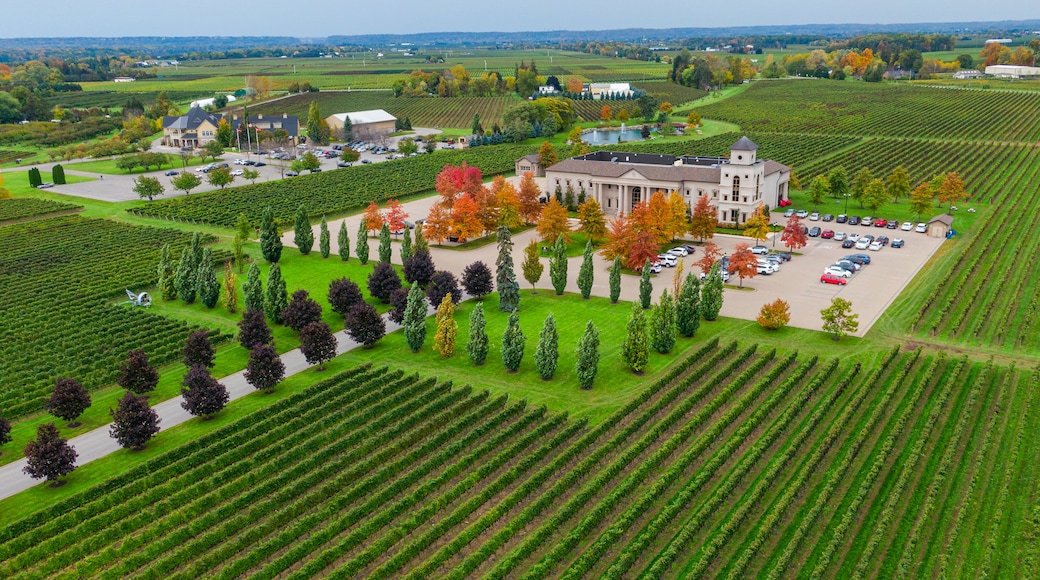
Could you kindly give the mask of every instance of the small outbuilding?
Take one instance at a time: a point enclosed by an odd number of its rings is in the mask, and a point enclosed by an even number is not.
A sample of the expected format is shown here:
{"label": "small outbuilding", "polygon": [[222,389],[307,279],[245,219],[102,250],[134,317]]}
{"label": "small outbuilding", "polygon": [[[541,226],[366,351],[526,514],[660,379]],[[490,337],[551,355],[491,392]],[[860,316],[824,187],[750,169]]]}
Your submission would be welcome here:
{"label": "small outbuilding", "polygon": [[521,176],[525,173],[530,172],[533,177],[545,177],[545,169],[542,165],[538,154],[529,154],[517,160],[515,169],[516,175]]}
{"label": "small outbuilding", "polygon": [[944,238],[948,237],[949,233],[952,229],[952,225],[954,220],[953,216],[949,214],[942,214],[932,218],[927,225],[927,232],[930,237]]}

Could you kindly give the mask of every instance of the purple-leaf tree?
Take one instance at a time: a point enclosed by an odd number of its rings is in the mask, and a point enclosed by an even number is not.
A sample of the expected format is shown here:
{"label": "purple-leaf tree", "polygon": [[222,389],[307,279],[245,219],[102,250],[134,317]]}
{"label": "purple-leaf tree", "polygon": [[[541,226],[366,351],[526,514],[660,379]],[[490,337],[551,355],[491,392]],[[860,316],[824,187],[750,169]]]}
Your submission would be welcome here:
{"label": "purple-leaf tree", "polygon": [[251,352],[245,373],[246,381],[259,390],[271,393],[275,387],[285,376],[285,367],[273,345],[266,344],[255,347]]}
{"label": "purple-leaf tree", "polygon": [[324,364],[333,359],[336,355],[337,340],[328,325],[318,320],[308,325],[301,330],[299,338],[301,343],[300,349],[309,365],[318,364],[317,371],[324,371]]}
{"label": "purple-leaf tree", "polygon": [[63,484],[61,478],[74,470],[77,453],[60,435],[58,430],[52,422],[38,426],[36,439],[29,441],[24,450],[24,454],[27,460],[27,464],[23,469],[24,473],[35,479],[45,478],[50,482],[52,487],[57,487]]}
{"label": "purple-leaf tree", "polygon": [[61,378],[57,380],[51,396],[45,403],[45,407],[49,413],[68,422],[67,427],[74,428],[82,425],[75,420],[91,405],[91,399],[88,392],[78,380],[70,378]]}
{"label": "purple-leaf tree", "polygon": [[137,396],[127,391],[119,401],[116,408],[110,411],[113,421],[109,434],[124,448],[139,450],[143,449],[150,438],[158,432],[160,419],[157,414],[148,404],[146,396]]}
{"label": "purple-leaf tree", "polygon": [[183,398],[182,407],[194,416],[200,416],[205,420],[211,420],[214,415],[222,410],[229,400],[229,395],[225,386],[217,381],[206,367],[201,365],[193,365],[183,379],[181,393]]}
{"label": "purple-leaf tree", "polygon": [[116,381],[118,385],[136,394],[143,395],[155,389],[159,380],[159,375],[156,369],[149,364],[147,356],[143,350],[136,349],[128,352],[127,358],[121,367],[119,376]]}
{"label": "purple-leaf tree", "polygon": [[198,330],[190,334],[187,339],[183,351],[183,363],[189,368],[196,365],[201,365],[210,368],[214,366],[215,350],[209,338],[208,333],[204,330]]}
{"label": "purple-leaf tree", "polygon": [[243,314],[242,320],[238,323],[239,331],[239,340],[243,347],[250,351],[259,346],[266,344],[270,344],[273,340],[273,336],[271,331],[266,322],[264,311],[250,308]]}
{"label": "purple-leaf tree", "polygon": [[298,332],[313,322],[321,320],[322,311],[321,307],[316,301],[311,298],[306,290],[298,290],[293,293],[290,301],[287,307],[281,313],[283,324]]}
{"label": "purple-leaf tree", "polygon": [[386,331],[385,322],[373,306],[363,301],[351,309],[346,319],[346,331],[353,340],[361,344],[367,349],[371,348],[374,344],[384,336]]}

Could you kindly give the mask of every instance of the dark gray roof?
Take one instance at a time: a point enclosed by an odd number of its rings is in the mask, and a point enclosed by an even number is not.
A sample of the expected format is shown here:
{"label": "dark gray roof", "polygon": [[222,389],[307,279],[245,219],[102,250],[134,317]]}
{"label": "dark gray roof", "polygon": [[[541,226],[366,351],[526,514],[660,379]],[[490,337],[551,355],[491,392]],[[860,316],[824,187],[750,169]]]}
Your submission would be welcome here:
{"label": "dark gray roof", "polygon": [[[581,158],[570,158],[559,162],[546,170],[551,172],[581,174],[597,177],[617,178],[631,171],[635,171],[648,180],[673,182],[692,181],[714,183],[720,182],[721,168],[729,164],[715,166],[693,165],[668,165],[646,164],[589,160]],[[770,175],[777,172],[790,171],[789,167],[775,161],[764,161],[764,175]]]}
{"label": "dark gray roof", "polygon": [[[250,116],[249,121],[252,126],[257,127],[262,131],[267,130],[275,130],[280,128],[286,131],[290,137],[296,137],[299,133],[299,121],[297,116],[266,116],[259,118]],[[237,131],[239,125],[243,119],[239,118],[232,121],[232,130]]]}
{"label": "dark gray roof", "polygon": [[179,116],[165,116],[163,119],[163,128],[173,128],[183,130],[196,130],[203,122],[208,121],[215,126],[219,123],[221,116],[208,113],[200,107],[194,107],[189,110],[187,114]]}
{"label": "dark gray roof", "polygon": [[529,161],[536,164],[541,162],[540,161],[540,156],[537,154],[530,154],[523,156],[521,159]]}
{"label": "dark gray roof", "polygon": [[735,143],[730,147],[730,151],[735,150],[752,151],[758,149],[758,145],[756,144],[747,137],[744,136]]}

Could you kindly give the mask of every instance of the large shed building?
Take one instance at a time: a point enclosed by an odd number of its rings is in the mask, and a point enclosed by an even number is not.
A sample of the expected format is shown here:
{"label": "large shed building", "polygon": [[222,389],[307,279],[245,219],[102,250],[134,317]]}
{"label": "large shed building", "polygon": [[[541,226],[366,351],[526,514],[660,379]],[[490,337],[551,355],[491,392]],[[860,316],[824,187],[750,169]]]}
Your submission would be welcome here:
{"label": "large shed building", "polygon": [[333,132],[341,132],[344,127],[346,118],[350,118],[351,131],[354,138],[363,139],[371,139],[390,134],[396,130],[396,117],[381,109],[332,114],[326,120]]}

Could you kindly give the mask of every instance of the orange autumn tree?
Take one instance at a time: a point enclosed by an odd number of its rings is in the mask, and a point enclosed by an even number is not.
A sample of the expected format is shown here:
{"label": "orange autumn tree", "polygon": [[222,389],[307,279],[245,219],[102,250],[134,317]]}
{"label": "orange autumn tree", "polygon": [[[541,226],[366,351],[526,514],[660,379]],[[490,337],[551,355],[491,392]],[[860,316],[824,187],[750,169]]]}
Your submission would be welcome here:
{"label": "orange autumn tree", "polygon": [[476,206],[476,216],[482,226],[482,233],[486,235],[496,230],[498,226],[499,216],[499,209],[496,196],[492,191],[485,187],[481,187],[476,193],[468,194]]}
{"label": "orange autumn tree", "polygon": [[480,235],[483,230],[483,226],[478,216],[478,206],[470,194],[463,194],[455,200],[454,208],[451,215],[450,226],[451,236],[462,242]]}
{"label": "orange autumn tree", "polygon": [[436,178],[436,189],[441,196],[440,205],[450,213],[453,207],[455,199],[462,193],[476,194],[483,186],[482,174],[479,168],[471,167],[464,161],[460,166],[445,165]]}
{"label": "orange autumn tree", "polygon": [[563,235],[565,240],[569,242],[569,238],[568,234],[570,230],[567,213],[566,209],[554,198],[547,203],[543,207],[536,227],[539,235],[543,241],[554,242],[559,235]]}
{"label": "orange autumn tree", "polygon": [[751,252],[749,244],[743,242],[736,244],[736,250],[729,260],[728,272],[732,275],[737,275],[740,280],[740,288],[744,278],[751,278],[757,275],[758,271],[758,264],[757,257]]}
{"label": "orange autumn tree", "polygon": [[612,111],[610,105],[605,104],[601,109],[600,115],[600,119],[605,122],[609,121],[613,118]]}
{"label": "orange autumn tree", "polygon": [[397,199],[391,199],[388,203],[388,209],[386,217],[386,221],[391,232],[402,232],[405,227],[405,220],[408,216]]}
{"label": "orange autumn tree", "polygon": [[439,244],[451,235],[451,214],[439,204],[433,204],[423,226],[424,237],[429,240],[432,240]]}
{"label": "orange autumn tree", "polygon": [[365,224],[369,232],[374,232],[378,233],[385,221],[384,217],[380,211],[378,206],[374,200],[367,207],[364,214]]}
{"label": "orange autumn tree", "polygon": [[541,192],[537,185],[531,172],[525,172],[521,178],[520,187],[518,194],[519,200],[519,209],[520,215],[525,223],[536,223],[540,217],[541,211],[541,204],[539,200]]}
{"label": "orange autumn tree", "polygon": [[681,194],[673,190],[669,195],[667,199],[669,207],[671,220],[670,223],[670,235],[672,239],[679,237],[687,231],[689,224],[688,207]]}
{"label": "orange autumn tree", "polygon": [[783,244],[793,251],[806,246],[808,242],[807,237],[799,218],[793,214],[789,219],[781,235],[781,240]]}
{"label": "orange autumn tree", "polygon": [[627,267],[633,270],[637,270],[643,267],[646,261],[655,262],[660,246],[658,238],[653,231],[644,229],[635,229],[632,234],[627,256],[622,257]]}
{"label": "orange autumn tree", "polygon": [[703,249],[702,257],[694,263],[702,270],[702,271],[706,276],[708,274],[713,265],[721,259],[723,254],[720,248],[712,242],[708,242]]}
{"label": "orange autumn tree", "polygon": [[942,183],[938,190],[937,198],[940,205],[949,202],[951,205],[967,199],[968,195],[965,189],[964,183],[957,172],[949,172],[944,175]]}
{"label": "orange autumn tree", "polygon": [[520,203],[518,195],[513,185],[503,180],[503,184],[495,191],[494,187],[496,203],[498,208],[498,224],[511,229],[520,227],[523,222],[520,212]]}
{"label": "orange autumn tree", "polygon": [[709,197],[703,194],[698,200],[693,210],[693,214],[690,223],[690,234],[694,237],[700,240],[707,240],[713,237],[717,223],[717,211],[715,207],[711,205]]}
{"label": "orange autumn tree", "polygon": [[[649,203],[645,202],[640,202],[633,207],[630,217],[633,231],[638,232],[647,232],[656,241],[658,246],[670,241],[669,233],[666,228],[670,220],[670,214],[667,204],[664,200],[663,195],[655,194]],[[654,197],[658,198],[655,203]]]}
{"label": "orange autumn tree", "polygon": [[624,214],[620,212],[607,223],[606,241],[600,252],[607,261],[612,261],[619,256],[624,261],[627,257],[628,248],[631,242],[631,225],[628,219]]}

